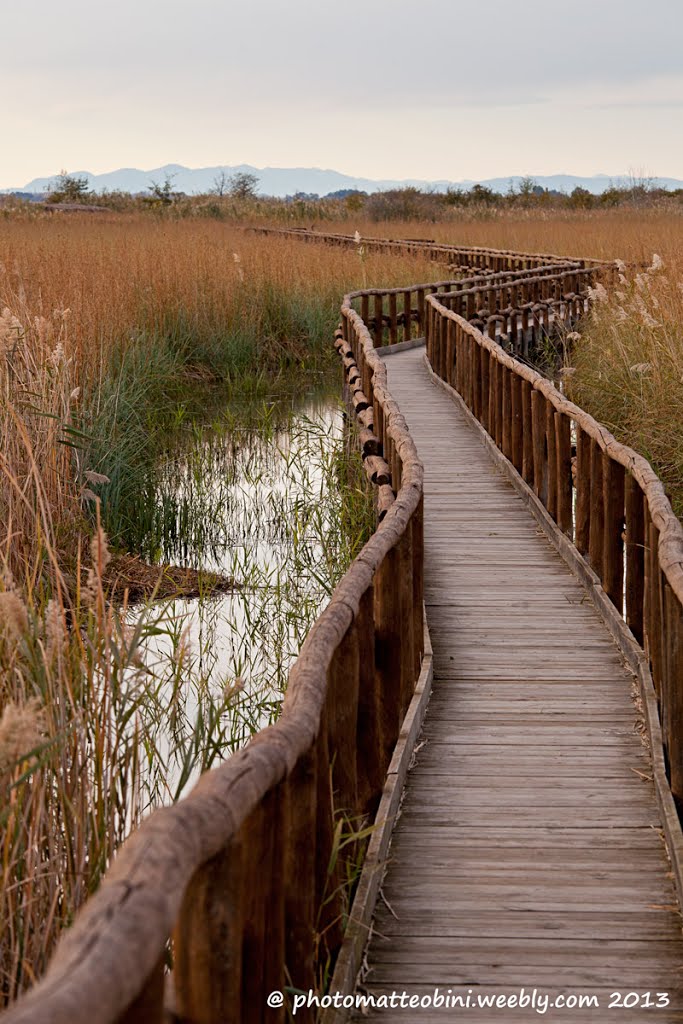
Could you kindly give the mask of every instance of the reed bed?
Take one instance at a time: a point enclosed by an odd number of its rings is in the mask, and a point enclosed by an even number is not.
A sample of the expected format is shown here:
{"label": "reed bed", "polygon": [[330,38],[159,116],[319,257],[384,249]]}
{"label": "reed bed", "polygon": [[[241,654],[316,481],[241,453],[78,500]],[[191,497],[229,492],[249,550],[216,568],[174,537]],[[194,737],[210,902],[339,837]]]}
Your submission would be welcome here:
{"label": "reed bed", "polygon": [[[0,221],[0,759],[0,1002],[11,1000],[43,970],[57,937],[98,882],[117,846],[151,804],[175,798],[191,779],[276,713],[287,663],[344,565],[365,535],[367,506],[356,484],[327,510],[317,501],[289,506],[280,494],[263,514],[291,531],[296,571],[250,578],[263,600],[235,614],[233,633],[241,637],[223,687],[208,684],[205,648],[194,654],[179,616],[165,604],[134,610],[115,603],[104,580],[113,544],[136,551],[151,516],[140,504],[152,462],[194,415],[228,396],[263,393],[277,375],[301,380],[328,363],[341,294],[370,284],[398,286],[439,276],[432,263],[256,237],[205,215],[192,218],[124,214],[86,217],[26,213]],[[471,214],[449,223],[326,223],[328,229],[596,257],[621,257],[653,268],[628,271],[616,295],[597,306],[573,345],[567,384],[574,398],[652,461],[670,487],[680,515],[683,510],[683,344],[681,340],[683,220],[673,214],[624,209],[586,214],[522,212],[487,217]],[[272,645],[268,682],[257,691],[241,685],[241,672],[262,645]],[[349,482],[338,454],[320,464],[330,494],[335,476]],[[284,584],[299,571],[318,581],[304,596]],[[177,546],[190,560],[202,525],[195,516],[193,539]],[[343,522],[343,538],[332,536],[331,522]],[[247,564],[237,558],[232,571],[247,576]]]}
{"label": "reed bed", "polygon": [[[462,212],[457,221],[433,223],[417,222],[357,223],[360,234],[398,238],[427,238],[442,242],[607,259],[621,259],[625,264],[621,287],[594,310],[571,345],[565,380],[571,397],[623,441],[642,453],[653,465],[667,487],[678,515],[683,517],[683,215],[674,208],[664,209],[632,207],[594,211],[528,210]],[[341,221],[325,226],[325,230],[349,232],[349,225]]]}
{"label": "reed bed", "polygon": [[[307,380],[308,372],[327,365],[341,292],[371,279],[396,284],[424,278],[429,270],[417,260],[396,261],[259,239],[210,221],[168,221],[150,217],[62,218],[43,216],[3,219],[0,232],[0,654],[0,1004],[12,999],[43,971],[57,937],[98,882],[117,846],[150,806],[177,797],[193,777],[233,748],[236,727],[245,735],[260,724],[234,674],[218,687],[207,680],[207,649],[192,649],[182,618],[166,604],[132,610],[114,599],[105,579],[115,545],[134,550],[148,471],[178,429],[230,396],[265,393],[277,376]],[[297,532],[299,566],[319,577],[320,590],[293,621],[295,596],[275,580],[260,581],[274,644],[278,609],[290,617],[277,658],[278,678],[286,673],[286,661],[355,545],[326,542],[329,520],[299,505],[292,515],[280,494],[280,512]],[[275,714],[280,694],[269,692],[267,714]],[[339,475],[333,463],[324,465],[329,487]]]}

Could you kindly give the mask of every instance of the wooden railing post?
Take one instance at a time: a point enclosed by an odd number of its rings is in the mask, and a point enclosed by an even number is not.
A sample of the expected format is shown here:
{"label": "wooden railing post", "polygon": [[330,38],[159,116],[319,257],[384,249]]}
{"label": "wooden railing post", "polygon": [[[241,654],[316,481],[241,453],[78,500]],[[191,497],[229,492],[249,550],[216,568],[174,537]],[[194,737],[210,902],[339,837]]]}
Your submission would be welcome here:
{"label": "wooden railing post", "polygon": [[558,479],[557,445],[555,411],[551,402],[544,398],[544,402],[546,409],[546,447],[547,469],[547,497],[546,506],[550,516],[557,522],[557,503],[558,495],[557,491]]}
{"label": "wooden railing post", "polygon": [[284,990],[286,857],[279,841],[285,832],[287,821],[287,783],[281,783],[269,791],[242,826],[244,855],[243,864],[243,894],[242,999],[241,1024],[260,1024],[274,1020],[281,1024],[285,1019],[285,1007],[274,1012],[267,1006],[265,996],[273,990]]}
{"label": "wooden railing post", "polygon": [[577,425],[576,486],[576,501],[575,544],[580,553],[585,556],[589,553],[589,548],[591,513],[591,440],[589,436],[581,427]]}
{"label": "wooden railing post", "polygon": [[630,473],[626,475],[625,486],[626,548],[626,622],[638,643],[643,645],[643,620],[645,580],[644,576],[645,552],[645,536],[644,495],[639,485]]}
{"label": "wooden railing post", "polygon": [[668,583],[663,586],[663,620],[664,628],[663,637],[665,645],[664,668],[667,684],[669,731],[669,768],[671,789],[680,814],[683,810],[683,611],[679,602]]}
{"label": "wooden railing post", "polygon": [[386,767],[381,728],[382,724],[381,694],[379,688],[379,676],[375,669],[375,637],[373,595],[373,588],[369,587],[361,597],[357,622],[359,666],[359,679],[357,729],[357,773],[359,810],[361,814],[372,814],[376,808],[384,782]]}
{"label": "wooden railing post", "polygon": [[400,598],[397,584],[399,564],[398,548],[394,545],[375,572],[374,582],[375,656],[375,666],[378,677],[378,685],[382,715],[381,731],[384,749],[384,764],[388,767],[399,732],[401,704],[401,653],[400,630]]}
{"label": "wooden railing post", "polygon": [[412,535],[412,552],[413,556],[412,577],[413,588],[412,603],[413,625],[413,653],[414,657],[413,670],[414,679],[417,680],[420,673],[424,649],[424,626],[423,622],[424,584],[424,500],[421,495],[418,504],[413,515],[411,523]]}
{"label": "wooden railing post", "polygon": [[512,372],[506,367],[501,364],[502,384],[502,407],[501,414],[502,418],[501,431],[501,448],[504,455],[507,459],[511,459],[512,451],[512,383],[511,381]]}
{"label": "wooden railing post", "polygon": [[568,416],[555,411],[554,415],[555,421],[557,481],[557,522],[561,530],[571,537],[572,529],[572,501],[571,430],[571,422]]}
{"label": "wooden railing post", "polygon": [[404,340],[407,341],[411,340],[412,332],[412,295],[411,291],[407,290],[403,294],[403,305],[404,319],[403,323],[404,335]]}
{"label": "wooden railing post", "polygon": [[389,344],[395,344],[398,340],[397,313],[397,294],[393,291],[389,295]]}
{"label": "wooden railing post", "polygon": [[522,380],[517,373],[511,373],[511,430],[510,441],[511,453],[510,458],[516,470],[521,473],[523,464],[523,431],[522,408]]}
{"label": "wooden railing post", "polygon": [[500,361],[496,360],[496,393],[495,412],[496,416],[495,423],[495,439],[497,447],[502,450],[504,422],[503,416],[504,408],[504,379],[505,369]]}
{"label": "wooden railing post", "polygon": [[479,417],[483,427],[490,435],[489,403],[491,357],[488,351],[484,348],[480,348],[481,362],[481,380]]}
{"label": "wooden railing post", "polygon": [[662,634],[662,617],[661,600],[662,576],[659,564],[659,531],[648,515],[648,528],[649,542],[647,602],[648,609],[647,624],[647,643],[653,681],[656,690],[660,699],[660,707],[662,711],[662,724],[664,732],[664,738],[666,743],[666,704],[662,692],[661,652]]}
{"label": "wooden railing post", "polygon": [[603,492],[604,526],[603,577],[603,588],[620,612],[623,612],[624,602],[623,588],[624,578],[623,534],[624,524],[624,468],[610,457],[606,450],[603,454]]}
{"label": "wooden railing post", "polygon": [[375,294],[374,299],[374,322],[373,342],[376,348],[382,347],[383,341],[383,298],[381,294]]}
{"label": "wooden railing post", "polygon": [[531,390],[531,397],[532,446],[533,458],[533,483],[534,491],[541,501],[545,502],[546,492],[545,484],[547,474],[546,470],[545,453],[546,440],[545,433],[546,429],[545,400],[543,395],[535,389]]}
{"label": "wooden railing post", "polygon": [[231,1024],[239,1024],[242,1018],[242,959],[244,874],[243,869],[243,836],[241,832],[231,840],[222,851],[201,867],[192,879],[184,895],[174,934],[174,979],[177,1015],[192,1024],[210,1024],[218,1020]]}
{"label": "wooden railing post", "polygon": [[356,765],[356,747],[359,689],[359,650],[357,625],[353,621],[335,651],[328,672],[327,715],[328,739],[332,761],[332,774],[335,808],[353,817],[358,813],[358,791]]}
{"label": "wooden railing post", "polygon": [[417,316],[418,328],[424,335],[426,332],[425,309],[425,288],[418,288],[416,292],[417,302]]}
{"label": "wooden railing post", "polygon": [[602,582],[604,576],[603,565],[604,543],[604,508],[603,485],[602,479],[603,471],[602,451],[598,442],[591,438],[590,443],[590,517],[589,540],[589,560],[593,569]]}
{"label": "wooden railing post", "polygon": [[522,445],[522,461],[521,474],[526,483],[533,487],[534,477],[533,444],[533,434],[531,404],[532,387],[529,381],[522,379],[521,384]]}
{"label": "wooden railing post", "polygon": [[411,700],[415,683],[414,666],[414,652],[413,587],[412,573],[413,569],[412,530],[410,522],[397,545],[398,555],[398,576],[395,583],[399,591],[399,613],[401,676],[401,713],[400,718],[402,722]]}
{"label": "wooden railing post", "polygon": [[321,972],[330,958],[334,957],[342,941],[343,935],[341,887],[341,863],[333,863],[335,818],[332,785],[331,753],[328,739],[327,718],[327,708],[324,707],[316,744],[317,761],[316,784],[316,854],[315,875],[317,919],[316,926],[318,945],[317,971]]}
{"label": "wooden railing post", "polygon": [[441,375],[445,381],[452,385],[454,380],[456,354],[455,341],[456,324],[448,318],[446,322],[447,326],[446,329],[447,333],[446,338],[446,352],[445,373]]}
{"label": "wooden railing post", "polygon": [[[316,987],[316,972],[315,955],[317,920],[319,907],[316,901],[317,786],[317,752],[315,746],[299,758],[288,780],[289,797],[287,810],[286,863],[285,916],[285,963],[288,982],[305,992]],[[313,1019],[313,1013],[304,1018],[310,1023]]]}

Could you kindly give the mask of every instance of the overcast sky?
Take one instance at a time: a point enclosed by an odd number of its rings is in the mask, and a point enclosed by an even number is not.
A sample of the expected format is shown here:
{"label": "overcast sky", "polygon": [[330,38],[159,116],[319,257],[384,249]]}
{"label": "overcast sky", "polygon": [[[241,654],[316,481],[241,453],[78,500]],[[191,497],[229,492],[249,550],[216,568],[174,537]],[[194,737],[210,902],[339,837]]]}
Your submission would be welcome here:
{"label": "overcast sky", "polygon": [[250,0],[118,0],[114,5],[82,0],[36,0],[26,3],[3,1],[0,21],[3,43],[0,64],[0,187],[21,186],[34,177],[68,169],[98,173],[129,165],[147,169],[174,162],[192,166],[249,163],[259,166],[319,166],[368,177],[474,179],[515,174],[630,172],[683,178],[683,4],[678,0],[521,0],[422,0],[421,4],[399,0]]}

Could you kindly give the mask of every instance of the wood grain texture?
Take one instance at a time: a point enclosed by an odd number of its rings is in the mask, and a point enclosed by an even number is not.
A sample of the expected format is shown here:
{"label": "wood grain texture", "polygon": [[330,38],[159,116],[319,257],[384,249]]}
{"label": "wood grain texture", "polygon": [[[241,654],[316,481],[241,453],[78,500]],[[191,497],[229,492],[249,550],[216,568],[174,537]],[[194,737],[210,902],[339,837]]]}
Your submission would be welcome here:
{"label": "wood grain texture", "polygon": [[[582,585],[537,528],[515,491],[495,470],[485,449],[453,402],[430,382],[419,352],[408,352],[390,362],[389,387],[399,403],[425,468],[425,599],[434,655],[433,695],[394,837],[368,955],[367,990],[425,992],[435,985],[459,991],[510,991],[524,984],[555,991],[634,991],[661,986],[671,994],[672,1007],[657,1019],[674,1021],[683,1013],[683,946],[677,900],[669,870],[638,707],[633,701],[634,679]],[[477,1009],[460,1020],[529,1020],[528,1016]],[[411,1021],[438,1020],[438,1010],[410,1010]],[[368,1019],[398,1020],[401,1013],[377,1010]],[[648,1019],[623,1009],[619,1019]],[[576,1011],[571,1019],[602,1020]]]}

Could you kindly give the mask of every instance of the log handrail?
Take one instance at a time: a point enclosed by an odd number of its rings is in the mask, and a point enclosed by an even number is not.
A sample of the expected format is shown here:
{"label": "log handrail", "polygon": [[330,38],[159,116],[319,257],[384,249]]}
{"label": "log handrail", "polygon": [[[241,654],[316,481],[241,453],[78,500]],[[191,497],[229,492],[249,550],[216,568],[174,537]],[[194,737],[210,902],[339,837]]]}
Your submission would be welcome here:
{"label": "log handrail", "polygon": [[356,235],[316,231],[302,228],[251,227],[249,231],[256,234],[289,237],[308,242],[357,248],[363,246],[369,250],[383,252],[423,253],[438,261],[441,257],[463,255],[470,258],[465,265],[470,268],[478,266],[500,269],[506,268],[527,269],[540,265],[550,265],[569,261],[583,267],[603,265],[604,261],[596,259],[541,253],[531,253],[481,246],[461,246],[427,240],[411,239],[390,239],[378,237],[363,237],[359,239]]}

